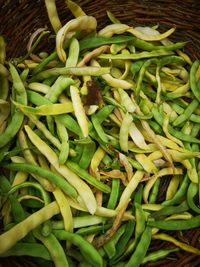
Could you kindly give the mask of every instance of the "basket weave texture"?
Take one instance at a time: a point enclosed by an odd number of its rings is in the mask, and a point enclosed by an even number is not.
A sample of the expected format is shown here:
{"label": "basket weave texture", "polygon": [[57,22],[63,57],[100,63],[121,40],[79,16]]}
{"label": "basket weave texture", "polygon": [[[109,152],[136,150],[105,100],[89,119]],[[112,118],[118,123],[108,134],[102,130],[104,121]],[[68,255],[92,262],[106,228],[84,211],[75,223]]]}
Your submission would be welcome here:
{"label": "basket weave texture", "polygon": [[[124,1],[120,0],[77,0],[76,3],[78,3],[88,15],[92,15],[97,19],[99,28],[109,23],[106,13],[107,10],[111,11],[121,22],[134,26],[139,25],[159,25],[162,30],[175,26],[177,31],[169,38],[172,40],[187,41],[189,42],[185,49],[192,59],[200,58],[200,0],[194,0],[128,0]],[[53,32],[47,16],[44,0],[0,0],[0,33],[5,37],[7,45],[7,58],[11,58],[20,56],[26,54],[26,45],[31,34],[37,29],[45,26]],[[186,267],[191,267],[200,266],[200,257],[198,256],[181,251],[161,261],[154,263],[150,263],[145,266]],[[189,244],[200,248],[200,228],[195,230],[185,231],[183,233],[173,232],[170,234]],[[24,257],[12,257],[5,259],[0,259],[0,267],[21,267],[26,266],[33,267],[38,265],[31,262],[30,258]],[[59,16],[63,24],[73,18],[66,5],[64,0],[56,0]],[[46,51],[52,51],[55,42],[47,38],[45,45],[42,41],[43,48],[41,45],[38,49],[42,48]],[[166,242],[158,241],[153,241],[152,246],[153,250],[162,248],[167,246]],[[159,196],[162,198],[162,191]]]}

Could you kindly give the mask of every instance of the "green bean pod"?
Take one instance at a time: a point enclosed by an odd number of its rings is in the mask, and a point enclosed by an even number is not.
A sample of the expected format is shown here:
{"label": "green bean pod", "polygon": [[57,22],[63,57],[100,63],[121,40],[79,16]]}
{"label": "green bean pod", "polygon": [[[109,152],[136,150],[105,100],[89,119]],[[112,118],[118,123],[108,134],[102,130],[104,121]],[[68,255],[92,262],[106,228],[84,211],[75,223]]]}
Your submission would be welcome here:
{"label": "green bean pod", "polygon": [[102,258],[95,248],[87,241],[81,236],[77,234],[68,232],[63,230],[53,230],[53,234],[60,240],[67,240],[80,249],[82,255],[85,259],[88,262],[93,266],[101,267],[103,266],[103,262]]}
{"label": "green bean pod", "polygon": [[68,183],[63,177],[50,171],[39,166],[36,166],[32,164],[28,163],[12,163],[8,164],[2,165],[2,167],[12,170],[17,171],[24,171],[45,177],[47,179],[51,182],[52,182],[60,188],[68,195],[74,198],[75,198],[77,197],[77,193],[73,186]]}
{"label": "green bean pod", "polygon": [[144,231],[136,248],[134,252],[128,261],[125,265],[125,267],[139,267],[143,260],[145,255],[146,255],[148,249],[151,241],[151,228],[147,226]]}
{"label": "green bean pod", "polygon": [[196,228],[200,226],[200,215],[198,215],[190,219],[186,220],[181,220],[165,221],[161,220],[155,221],[148,221],[148,223],[147,224],[152,227],[154,227],[165,230],[169,230],[173,231],[180,230],[186,230]]}

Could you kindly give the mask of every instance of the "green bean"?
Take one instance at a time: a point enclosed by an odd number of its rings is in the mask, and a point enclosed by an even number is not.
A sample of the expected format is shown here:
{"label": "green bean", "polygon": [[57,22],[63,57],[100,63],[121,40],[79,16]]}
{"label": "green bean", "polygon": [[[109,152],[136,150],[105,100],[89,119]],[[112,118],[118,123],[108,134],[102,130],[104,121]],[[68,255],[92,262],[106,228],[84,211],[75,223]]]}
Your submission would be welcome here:
{"label": "green bean", "polygon": [[[0,133],[0,148],[4,146],[10,142],[17,133],[19,130],[23,122],[24,116],[20,111],[15,111],[13,115],[9,124],[5,130],[1,135]],[[26,105],[27,103],[27,97],[25,89],[23,84],[17,71],[13,65],[11,63],[10,66],[10,71],[13,81],[13,86],[16,93],[16,101],[22,104]]]}
{"label": "green bean", "polygon": [[16,59],[17,62],[16,63],[18,64],[22,62],[30,56],[36,47],[37,47],[41,40],[43,36],[47,35],[48,33],[49,35],[49,31],[45,31],[45,30],[44,28],[42,32],[41,32],[36,40],[28,50],[27,52],[23,57]]}
{"label": "green bean", "polygon": [[77,233],[75,234],[84,235],[91,234],[95,234],[101,232],[103,232],[108,229],[113,225],[111,224],[104,224],[106,225],[102,224],[104,225],[98,225],[92,226],[81,228],[75,232]]}
{"label": "green bean", "polygon": [[170,51],[183,48],[187,43],[188,42],[180,42],[174,43],[167,45],[164,46],[160,45],[153,45],[152,43],[136,38],[134,38],[131,42],[134,46],[143,50],[149,51],[156,50],[163,50],[161,49],[165,50]]}
{"label": "green bean", "polygon": [[171,215],[184,212],[187,211],[188,211],[189,207],[186,201],[183,201],[180,205],[176,206],[168,206],[164,207],[157,211],[152,214],[151,216],[154,218],[165,216]]}
{"label": "green bean", "polygon": [[0,62],[0,76],[4,77],[8,77],[9,76],[9,72],[6,67],[2,64]]}
{"label": "green bean", "polygon": [[[13,216],[14,222],[17,223],[25,219],[26,217],[26,215],[22,207],[21,203],[18,202],[15,196],[9,195],[9,199],[11,207],[11,211]],[[4,195],[5,193],[5,197],[7,196],[10,189],[11,189],[11,185],[7,178],[3,175],[0,175],[0,190],[3,194]],[[3,205],[3,201],[2,199],[2,203]]]}
{"label": "green bean", "polygon": [[[191,61],[189,57],[179,49],[183,48],[187,42],[173,42],[162,39],[175,31],[175,27],[161,35],[157,30],[157,26],[138,29],[122,23],[108,11],[107,13],[112,23],[98,32],[95,18],[86,15],[84,11],[71,0],[66,1],[68,7],[75,19],[61,27],[58,17],[55,26],[50,12],[53,5],[53,14],[57,16],[55,0],[45,0],[51,22],[56,30],[56,50],[49,54],[45,53],[31,54],[46,31],[42,32],[26,55],[9,63],[7,68],[5,44],[0,35],[0,100],[0,110],[0,156],[0,210],[4,228],[0,238],[0,257],[27,255],[34,258],[36,265],[47,266],[114,266],[138,267],[151,261],[157,261],[178,250],[177,248],[154,250],[150,247],[151,239],[163,239],[193,253],[199,253],[198,249],[192,248],[164,234],[153,234],[158,230],[175,231],[182,231],[200,227],[200,161],[199,141],[200,121],[200,60]],[[161,189],[161,173],[172,177],[164,199],[158,203],[158,196]],[[63,206],[67,206],[68,214]],[[31,38],[31,43],[37,32]]]}
{"label": "green bean", "polygon": [[50,255],[47,249],[41,244],[35,243],[30,243],[20,242],[18,243],[6,252],[0,255],[0,257],[5,257],[18,256],[22,256],[37,257],[50,261],[51,259]]}
{"label": "green bean", "polygon": [[57,59],[58,58],[57,53],[58,52],[54,52],[47,57],[40,63],[39,63],[33,71],[33,75],[37,75],[36,74],[41,72],[45,67],[45,66],[53,60]]}
{"label": "green bean", "polygon": [[[173,103],[170,103],[172,107],[177,113],[182,115],[184,111],[184,108],[183,108],[177,104],[172,102]],[[193,114],[189,117],[189,121],[190,120],[193,122],[200,123],[200,116],[195,114]]]}
{"label": "green bean", "polygon": [[109,139],[105,132],[104,131],[101,125],[98,120],[98,119],[94,113],[91,117],[92,125],[93,123],[94,128],[96,131],[99,137],[102,141],[102,142],[106,144],[109,143]]}
{"label": "green bean", "polygon": [[47,237],[51,234],[52,230],[52,223],[49,219],[48,221],[45,221],[41,227],[41,234],[45,237]]}
{"label": "green bean", "polygon": [[69,153],[69,149],[68,134],[67,130],[63,124],[56,120],[57,129],[57,133],[61,142],[61,145],[59,157],[59,162],[60,164],[64,164],[67,161]]}
{"label": "green bean", "polygon": [[150,227],[146,227],[144,231],[134,252],[128,261],[125,265],[125,267],[133,267],[140,266],[144,258],[145,254],[146,254],[151,241],[151,229]]}
{"label": "green bean", "polygon": [[185,174],[182,182],[181,183],[181,184],[179,188],[172,199],[167,200],[163,202],[162,203],[163,206],[166,206],[173,205],[181,203],[182,199],[184,198],[188,188],[189,184],[189,179],[187,174]]}
{"label": "green bean", "polygon": [[134,113],[132,114],[135,119],[142,120],[149,120],[153,117],[152,113],[151,113],[144,115],[139,115]]}
{"label": "green bean", "polygon": [[44,190],[42,186],[38,183],[32,182],[26,182],[19,184],[12,187],[7,194],[9,195],[14,193],[17,190],[21,188],[28,187],[33,187],[39,190],[41,194],[44,201],[45,205],[48,205],[50,202],[50,197],[47,191]]}
{"label": "green bean", "polygon": [[199,144],[200,143],[200,139],[199,141],[197,138],[190,136],[192,135],[185,134],[175,129],[171,126],[169,124],[168,128],[170,133],[171,134],[175,137],[183,141],[191,143],[195,143]]}
{"label": "green bean", "polygon": [[[92,225],[94,225],[102,223],[104,224],[105,222],[105,218],[95,215],[83,215],[81,216],[77,216],[73,218],[73,227],[75,228],[86,227]],[[61,229],[62,231],[64,228],[64,221],[60,220],[58,221],[51,221],[52,228],[57,230]]]}
{"label": "green bean", "polygon": [[26,218],[26,215],[20,202],[13,196],[9,196],[9,199],[10,201],[12,214],[15,222],[18,223],[22,221]]}
{"label": "green bean", "polygon": [[197,194],[199,189],[198,186],[199,185],[191,182],[188,188],[187,193],[187,202],[190,208],[196,213],[200,214],[200,208],[196,206],[194,202],[194,198]]}
{"label": "green bean", "polygon": [[124,92],[126,91],[120,88],[118,90],[120,97],[120,102],[123,107],[124,105],[124,109],[125,108],[127,112],[134,113],[134,112],[136,108],[133,102],[129,96],[128,93]]}
{"label": "green bean", "polygon": [[126,111],[126,109],[114,99],[108,96],[103,96],[103,100],[108,103],[116,107],[117,107],[121,108],[125,113]]}
{"label": "green bean", "polygon": [[41,208],[45,205],[43,203],[37,200],[31,199],[26,199],[24,200],[23,201],[23,206],[28,208],[32,208],[36,209]]}
{"label": "green bean", "polygon": [[107,37],[99,36],[85,37],[84,39],[80,40],[79,44],[80,46],[80,51],[84,50],[85,49],[96,48],[96,47],[108,44],[122,43],[131,41],[134,38],[131,36],[122,35],[120,36]]}
{"label": "green bean", "polygon": [[[46,118],[47,125],[48,129],[52,136],[55,136],[55,123],[54,119],[51,115],[47,115]],[[61,143],[60,150],[62,146],[62,145]],[[50,109],[50,106],[49,107]]]}
{"label": "green bean", "polygon": [[132,167],[138,170],[143,171],[144,170],[141,164],[137,161],[129,157],[128,158],[129,163],[133,166]]}
{"label": "green bean", "polygon": [[52,76],[43,80],[43,84],[48,86],[52,86],[55,81],[56,81],[57,77],[56,76]]}
{"label": "green bean", "polygon": [[145,214],[141,206],[142,205],[136,202],[134,203],[135,209],[136,224],[135,231],[135,242],[134,240],[135,245],[135,247],[138,243],[141,236],[145,229],[145,223],[146,219]]}
{"label": "green bean", "polygon": [[120,129],[119,136],[119,140],[120,146],[122,151],[127,152],[128,152],[128,141],[129,129],[133,120],[132,116],[127,112],[123,119]]}
{"label": "green bean", "polygon": [[55,266],[55,267],[59,267],[61,266],[65,267],[69,267],[69,266],[66,255],[62,247],[57,238],[54,234],[51,233],[48,237],[45,237],[41,234],[39,229],[35,229],[33,232],[35,237],[43,243],[44,245],[48,250],[52,260],[54,262]]}
{"label": "green bean", "polygon": [[58,77],[55,82],[51,87],[51,88],[48,93],[47,93],[45,97],[53,103],[56,103],[61,93],[71,85],[75,84],[75,82],[74,80],[70,78],[65,76],[66,75],[62,75]]}
{"label": "green bean", "polygon": [[90,144],[86,144],[83,146],[83,150],[79,163],[79,165],[81,168],[86,170],[88,168],[94,154],[96,150],[96,146],[95,142],[91,141],[93,142],[88,143]]}
{"label": "green bean", "polygon": [[200,123],[200,116],[195,114],[192,114],[189,119],[191,121],[196,123]]}
{"label": "green bean", "polygon": [[186,63],[184,59],[182,57],[173,55],[171,56],[167,56],[160,59],[160,62],[161,66],[167,65],[170,64],[175,64],[184,65]]}
{"label": "green bean", "polygon": [[16,171],[25,171],[30,173],[34,173],[35,175],[39,175],[44,177],[51,182],[52,182],[65,192],[68,195],[74,198],[78,197],[77,196],[77,193],[73,186],[66,181],[63,177],[48,170],[38,166],[32,165],[34,164],[24,163],[9,163],[11,164],[0,165],[4,168],[7,168]]}
{"label": "green bean", "polygon": [[190,72],[190,83],[191,89],[194,95],[199,102],[200,102],[200,94],[199,89],[197,85],[196,77],[195,76],[197,70],[199,66],[199,60],[195,60],[197,61],[194,61],[191,67]]}
{"label": "green bean", "polygon": [[73,117],[67,114],[61,114],[63,115],[58,115],[56,116],[56,120],[63,124],[65,127],[73,133],[77,134],[76,135],[81,137],[82,135],[80,127],[76,121],[75,121]]}
{"label": "green bean", "polygon": [[147,68],[152,64],[158,64],[158,59],[154,58],[153,59],[149,59],[145,61],[141,68],[140,67],[139,76],[137,82],[136,91],[136,95],[138,96],[140,92],[141,88],[144,75]]}
{"label": "green bean", "polygon": [[7,145],[13,138],[16,135],[20,128],[22,124],[24,118],[24,114],[21,111],[17,110],[13,115],[11,120],[4,132],[0,134],[0,148],[1,148]]}
{"label": "green bean", "polygon": [[125,229],[125,225],[122,225],[115,233],[109,241],[105,243],[103,247],[109,259],[112,259],[116,252],[116,245],[119,240],[124,233]]}
{"label": "green bean", "polygon": [[196,228],[200,226],[200,215],[198,215],[190,219],[186,220],[180,220],[162,221],[164,220],[150,221],[150,219],[147,223],[149,226],[154,227],[165,230],[169,230],[173,231],[180,230],[186,230]]}
{"label": "green bean", "polygon": [[82,147],[86,145],[88,145],[92,143],[93,143],[93,141],[90,137],[86,137],[86,138],[77,139],[71,140],[69,140],[70,144],[73,144],[78,146],[82,146]]}
{"label": "green bean", "polygon": [[20,77],[23,83],[26,82],[28,75],[30,70],[27,68],[25,69],[24,69],[20,75]]}
{"label": "green bean", "polygon": [[10,190],[11,184],[7,178],[2,174],[0,174],[0,185],[1,191],[2,193],[6,193]]}
{"label": "green bean", "polygon": [[83,145],[81,145],[77,144],[74,151],[75,151],[75,156],[70,160],[78,164],[79,160],[80,161],[83,151],[84,148]]}
{"label": "green bean", "polygon": [[51,101],[50,101],[43,96],[36,92],[30,90],[26,90],[28,99],[31,103],[37,106],[45,105],[50,104],[51,104]]}
{"label": "green bean", "polygon": [[160,179],[157,179],[156,182],[155,182],[150,194],[149,201],[150,204],[152,204],[156,202],[157,197],[159,190],[160,183]]}
{"label": "green bean", "polygon": [[143,184],[139,184],[138,187],[137,191],[134,193],[134,202],[140,204],[142,203],[142,194],[144,185]]}
{"label": "green bean", "polygon": [[108,11],[106,12],[108,17],[112,23],[120,23],[120,21],[116,18],[112,12]]}
{"label": "green bean", "polygon": [[112,186],[111,191],[108,202],[107,207],[108,208],[110,209],[114,209],[116,206],[118,200],[120,187],[120,179],[112,179]]}
{"label": "green bean", "polygon": [[70,169],[79,176],[81,177],[89,183],[101,191],[106,193],[110,193],[110,187],[107,185],[97,180],[96,178],[89,174],[88,173],[87,171],[79,167],[79,165],[69,160],[66,163],[67,167]]}
{"label": "green bean", "polygon": [[88,66],[90,67],[68,67],[54,68],[42,71],[31,78],[29,82],[40,81],[48,78],[52,76],[67,75],[71,75],[82,76],[86,75],[95,76],[100,76],[104,74],[108,74],[110,72],[110,68],[108,67],[92,67]]}
{"label": "green bean", "polygon": [[196,137],[198,135],[200,128],[200,123],[199,125],[200,121],[199,123],[194,124],[191,130],[191,136]]}
{"label": "green bean", "polygon": [[119,241],[116,245],[116,252],[110,263],[112,264],[116,263],[118,258],[122,255],[125,250],[128,243],[133,234],[135,226],[135,221],[131,220],[127,222],[126,225],[125,231]]}
{"label": "green bean", "polygon": [[96,113],[96,116],[100,124],[102,124],[103,121],[106,120],[106,119],[112,111],[113,111],[114,107],[113,105],[107,105],[105,106]]}
{"label": "green bean", "polygon": [[69,48],[68,57],[66,61],[66,67],[76,67],[77,63],[78,63],[79,53],[79,42],[76,38],[72,38],[70,44]]}
{"label": "green bean", "polygon": [[195,98],[188,106],[181,115],[174,120],[173,125],[176,126],[177,126],[184,122],[188,120],[197,107],[198,107],[199,103]]}
{"label": "green bean", "polygon": [[97,58],[103,59],[116,60],[120,59],[121,60],[137,60],[147,58],[161,57],[164,56],[171,55],[174,53],[170,51],[166,51],[162,49],[160,50],[155,50],[148,52],[146,51],[138,53],[132,54],[119,54],[115,55],[109,54],[102,54]]}
{"label": "green bean", "polygon": [[155,132],[156,133],[160,135],[163,135],[163,131],[160,125],[156,122],[152,120],[151,121],[150,119],[149,124],[151,127]]}
{"label": "green bean", "polygon": [[157,251],[154,251],[150,253],[145,256],[142,262],[142,264],[144,264],[148,262],[154,262],[158,260],[162,259],[169,255],[171,253],[176,252],[180,249],[177,248],[173,248],[175,249],[161,249]]}
{"label": "green bean", "polygon": [[63,230],[53,230],[53,234],[60,240],[67,240],[80,249],[82,255],[85,259],[88,262],[93,266],[103,267],[103,261],[100,255],[94,247],[87,241],[81,236],[77,234],[68,232]]}
{"label": "green bean", "polygon": [[0,235],[0,254],[4,253],[15,245],[18,241],[22,239],[32,230],[44,222],[60,212],[59,208],[56,202],[54,201],[27,217],[26,219],[12,227],[11,229],[4,233]]}

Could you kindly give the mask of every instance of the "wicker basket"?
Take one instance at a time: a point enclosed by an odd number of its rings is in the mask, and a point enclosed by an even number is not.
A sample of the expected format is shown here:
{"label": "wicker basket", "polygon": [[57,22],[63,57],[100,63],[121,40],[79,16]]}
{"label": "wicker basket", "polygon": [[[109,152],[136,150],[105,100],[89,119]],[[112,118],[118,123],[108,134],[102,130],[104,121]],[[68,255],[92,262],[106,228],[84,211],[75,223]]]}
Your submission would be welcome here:
{"label": "wicker basket", "polygon": [[[189,41],[186,50],[190,55],[192,59],[200,58],[200,0],[194,0],[128,0],[124,1],[120,0],[78,0],[76,1],[88,15],[92,15],[96,17],[98,22],[98,27],[105,25],[109,22],[106,14],[106,10],[112,11],[119,20],[130,25],[154,25],[159,24],[161,28],[166,29],[175,26],[177,30],[172,36],[172,40]],[[5,37],[7,44],[7,58],[11,58],[23,55],[26,51],[26,47],[29,37],[37,28],[47,26],[49,30],[52,30],[47,15],[45,7],[44,0],[0,0],[0,33]],[[200,257],[198,256],[181,251],[168,257],[164,260],[147,264],[146,266],[184,267],[189,266],[191,267],[200,266]],[[173,235],[189,244],[200,248],[200,229],[187,231],[170,233]],[[6,267],[39,266],[26,257],[12,257],[4,259],[0,258],[0,267]],[[63,24],[72,18],[72,15],[67,8],[64,0],[57,0],[57,7],[59,16]],[[166,242],[158,241],[153,241],[150,248],[154,249],[168,246]],[[53,43],[51,39],[47,39],[45,45],[44,50],[51,51]],[[162,200],[162,191],[159,196]]]}

